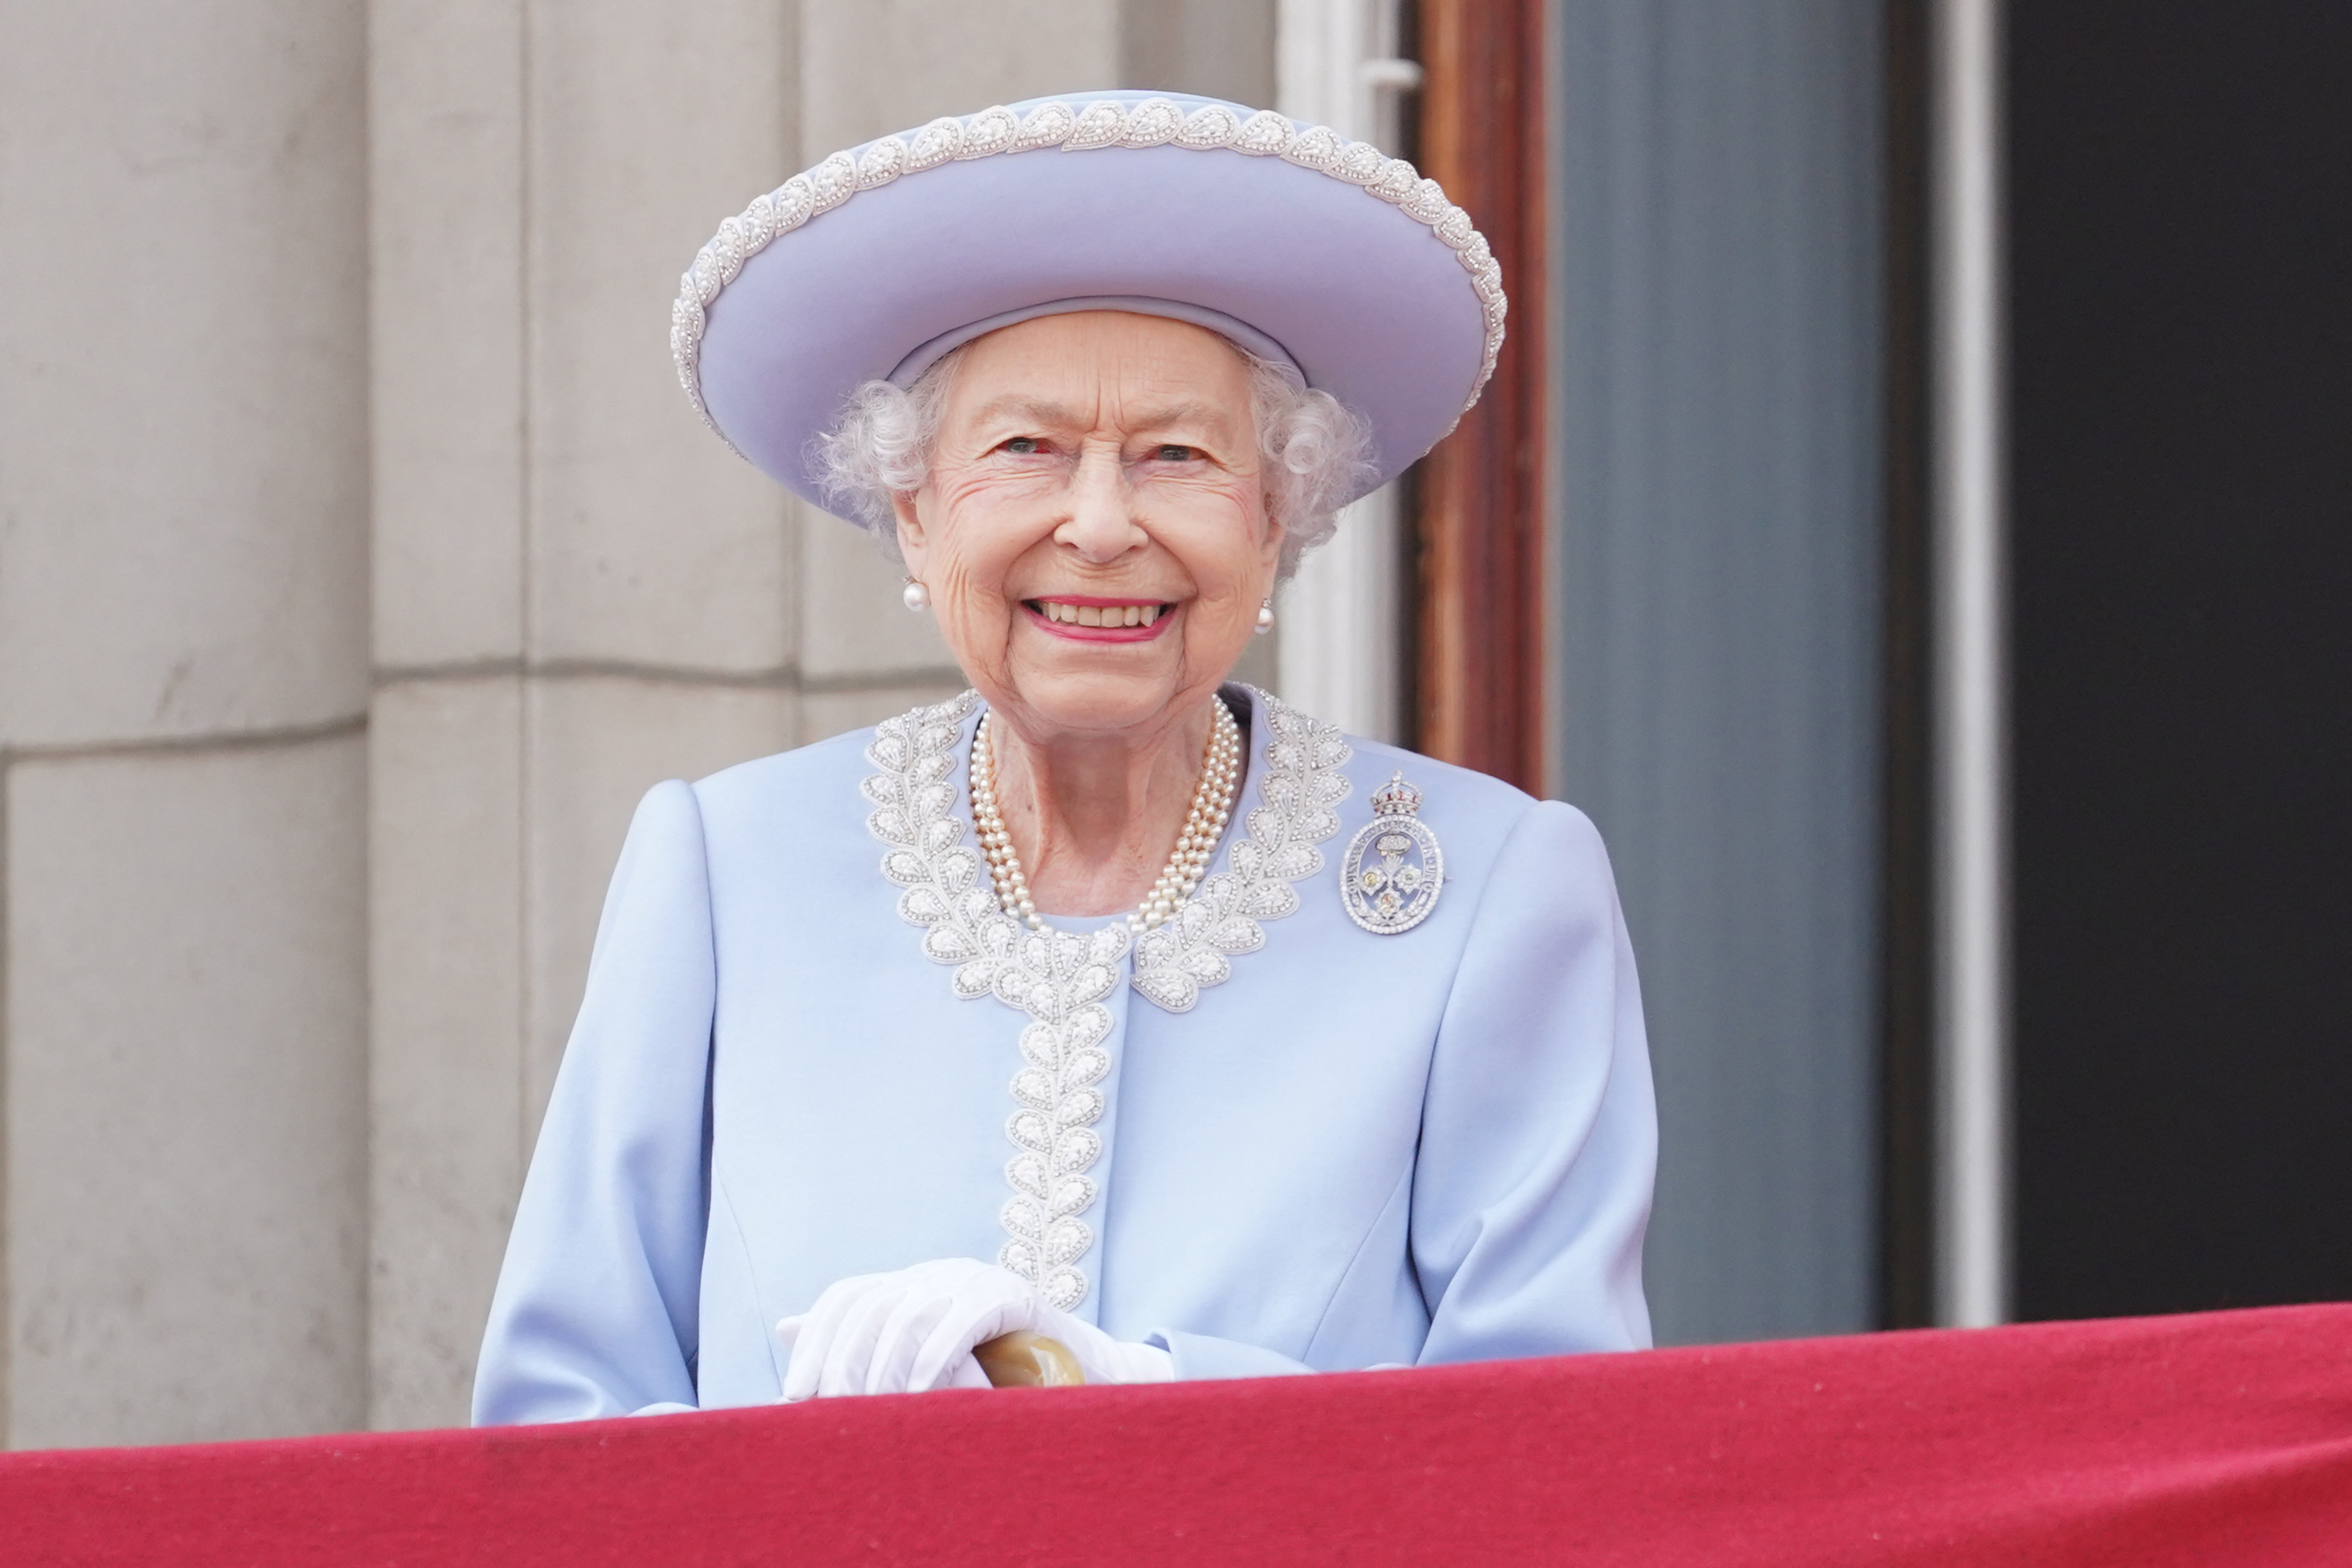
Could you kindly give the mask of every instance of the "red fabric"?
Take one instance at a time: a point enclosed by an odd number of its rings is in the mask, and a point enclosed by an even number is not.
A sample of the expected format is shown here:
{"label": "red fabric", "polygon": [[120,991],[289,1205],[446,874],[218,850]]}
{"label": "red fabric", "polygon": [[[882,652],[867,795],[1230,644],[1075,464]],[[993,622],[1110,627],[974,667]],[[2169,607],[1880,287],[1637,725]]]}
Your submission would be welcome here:
{"label": "red fabric", "polygon": [[1912,1333],[1378,1373],[1126,1389],[960,1393],[525,1429],[365,1436],[142,1450],[34,1453],[0,1457],[0,1563],[362,1564],[1177,1563],[2103,1564],[2352,1563],[2352,1307],[2331,1306],[1962,1332]]}

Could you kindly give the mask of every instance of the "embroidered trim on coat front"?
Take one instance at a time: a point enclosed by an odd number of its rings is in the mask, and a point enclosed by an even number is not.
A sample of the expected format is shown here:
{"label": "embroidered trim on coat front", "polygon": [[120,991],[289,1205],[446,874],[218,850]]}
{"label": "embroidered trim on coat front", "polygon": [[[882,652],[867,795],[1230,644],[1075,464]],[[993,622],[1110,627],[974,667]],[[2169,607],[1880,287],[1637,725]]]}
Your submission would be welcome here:
{"label": "embroidered trim on coat front", "polygon": [[1227,848],[1227,870],[1210,877],[1169,921],[1139,939],[1132,981],[1135,989],[1169,1012],[1182,1013],[1195,1006],[1201,988],[1223,984],[1231,974],[1230,957],[1257,951],[1265,942],[1259,921],[1286,916],[1300,905],[1294,883],[1320,872],[1325,861],[1318,845],[1335,836],[1341,826],[1334,808],[1352,789],[1341,768],[1352,754],[1337,726],[1316,721],[1253,687],[1251,692],[1266,731],[1257,805],[1245,816],[1247,834]]}
{"label": "embroidered trim on coat front", "polygon": [[[1016,1152],[1004,1169],[1013,1193],[1000,1212],[1007,1237],[997,1261],[1066,1311],[1084,1300],[1091,1283],[1079,1264],[1094,1240],[1083,1215],[1098,1195],[1090,1170],[1103,1152],[1098,1132],[1112,1016],[1103,1005],[1133,940],[1123,921],[1087,934],[1030,931],[1004,910],[985,879],[954,780],[963,724],[980,702],[975,691],[883,721],[864,754],[878,772],[863,780],[870,832],[887,847],[880,869],[900,891],[899,916],[924,930],[922,951],[932,962],[954,965],[953,994],[965,1001],[990,994],[1030,1015],[1019,1038],[1024,1065],[1011,1083],[1017,1107],[1006,1127]],[[1131,981],[1138,992],[1171,1013],[1191,1010],[1201,989],[1230,978],[1230,956],[1259,950],[1265,941],[1259,921],[1288,915],[1300,903],[1293,883],[1322,869],[1320,843],[1339,832],[1335,806],[1351,788],[1340,769],[1351,752],[1338,731],[1251,689],[1266,730],[1257,805],[1227,850],[1228,869],[1209,878],[1170,921],[1140,938]]]}
{"label": "embroidered trim on coat front", "polygon": [[1019,1040],[1024,1064],[1012,1081],[1018,1108],[1006,1125],[1017,1152],[1004,1169],[1013,1192],[999,1214],[1007,1235],[997,1261],[1066,1311],[1085,1300],[1090,1282],[1077,1263],[1092,1246],[1092,1231],[1080,1216],[1096,1202],[1097,1185],[1087,1173],[1101,1154],[1101,1139],[1093,1129],[1105,1106],[1098,1084],[1110,1067],[1103,1043],[1114,1021],[1100,1001],[1114,987],[1130,937],[1123,921],[1087,935],[1032,932],[1003,911],[982,872],[981,856],[963,840],[969,828],[953,780],[963,721],[978,704],[976,692],[880,723],[865,755],[880,771],[863,781],[863,792],[875,807],[868,827],[886,846],[882,873],[900,889],[899,916],[924,928],[922,952],[934,962],[954,965],[953,992],[963,1000],[992,994],[1030,1015]]}

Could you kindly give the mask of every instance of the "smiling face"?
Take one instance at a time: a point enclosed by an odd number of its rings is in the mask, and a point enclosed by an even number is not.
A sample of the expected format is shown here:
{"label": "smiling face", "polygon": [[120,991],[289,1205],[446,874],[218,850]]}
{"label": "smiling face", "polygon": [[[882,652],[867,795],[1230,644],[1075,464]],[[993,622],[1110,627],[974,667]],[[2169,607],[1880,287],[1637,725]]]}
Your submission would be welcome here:
{"label": "smiling face", "polygon": [[964,351],[944,408],[929,479],[919,490],[896,499],[899,542],[910,574],[928,587],[941,629],[966,675],[997,710],[1032,739],[1150,732],[1195,712],[1239,659],[1275,579],[1282,532],[1267,512],[1246,361],[1224,340],[1200,327],[1154,317],[1101,310],[1038,318],[979,338]]}

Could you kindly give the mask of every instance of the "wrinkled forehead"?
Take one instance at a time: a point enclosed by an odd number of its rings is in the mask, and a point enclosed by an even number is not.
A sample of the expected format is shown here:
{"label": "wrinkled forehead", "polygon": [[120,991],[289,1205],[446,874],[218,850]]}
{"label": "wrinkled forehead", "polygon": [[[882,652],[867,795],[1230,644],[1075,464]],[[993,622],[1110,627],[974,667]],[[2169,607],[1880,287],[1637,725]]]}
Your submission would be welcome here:
{"label": "wrinkled forehead", "polygon": [[1108,310],[1041,316],[973,339],[956,358],[945,416],[950,425],[966,426],[1011,418],[1053,426],[1151,430],[1182,427],[1223,435],[1238,434],[1251,424],[1252,393],[1250,364],[1238,346],[1213,330],[1163,318]]}
{"label": "wrinkled forehead", "polygon": [[1069,315],[1132,315],[1187,324],[1207,331],[1227,343],[1258,358],[1285,366],[1304,384],[1307,378],[1283,345],[1249,324],[1225,313],[1197,305],[1142,296],[1094,296],[1061,300],[1004,311],[942,333],[911,351],[887,377],[896,385],[910,387],[931,365],[969,343],[1036,319]]}

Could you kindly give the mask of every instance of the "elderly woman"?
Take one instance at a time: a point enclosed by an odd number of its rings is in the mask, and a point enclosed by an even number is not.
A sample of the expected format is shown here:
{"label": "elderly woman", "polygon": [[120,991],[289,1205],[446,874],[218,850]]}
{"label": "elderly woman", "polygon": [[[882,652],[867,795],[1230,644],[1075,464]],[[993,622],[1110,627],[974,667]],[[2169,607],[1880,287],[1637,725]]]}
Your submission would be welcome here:
{"label": "elderly woman", "polygon": [[859,519],[903,559],[908,607],[936,618],[973,690],[864,731],[650,792],[631,826],[498,1289],[478,1378],[478,1421],[534,1421],[988,1384],[974,1349],[1018,1330],[1060,1341],[1090,1382],[1148,1382],[1634,1348],[1649,1340],[1639,1265],[1654,1164],[1654,1118],[1633,964],[1601,845],[1583,816],[1480,775],[1355,739],[1227,678],[1302,550],[1329,535],[1338,506],[1396,473],[1449,429],[1491,371],[1504,305],[1486,247],[1433,185],[1370,148],[1226,104],[1118,94],[950,119],[829,160],[729,223],[688,276],[673,336],[688,392],[733,447],[796,491]]}

